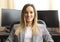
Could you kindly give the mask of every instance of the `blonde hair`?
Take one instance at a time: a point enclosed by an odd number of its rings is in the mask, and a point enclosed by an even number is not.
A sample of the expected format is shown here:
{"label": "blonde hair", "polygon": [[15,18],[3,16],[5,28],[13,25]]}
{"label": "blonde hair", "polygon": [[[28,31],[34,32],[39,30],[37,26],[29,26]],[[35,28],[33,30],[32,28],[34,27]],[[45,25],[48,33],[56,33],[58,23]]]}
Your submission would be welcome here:
{"label": "blonde hair", "polygon": [[21,18],[20,25],[15,32],[15,33],[17,36],[26,25],[26,22],[24,18],[24,12],[25,12],[27,7],[30,6],[34,9],[34,18],[32,22],[32,32],[33,34],[37,34],[38,33],[37,22],[37,12],[33,4],[26,4],[23,8],[21,14]]}

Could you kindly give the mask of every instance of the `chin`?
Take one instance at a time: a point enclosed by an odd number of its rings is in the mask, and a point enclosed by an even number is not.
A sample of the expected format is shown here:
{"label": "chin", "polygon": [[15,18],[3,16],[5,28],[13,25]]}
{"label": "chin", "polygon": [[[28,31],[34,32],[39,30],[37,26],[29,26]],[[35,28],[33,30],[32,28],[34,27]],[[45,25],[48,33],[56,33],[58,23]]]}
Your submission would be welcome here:
{"label": "chin", "polygon": [[32,22],[28,20],[27,22]]}

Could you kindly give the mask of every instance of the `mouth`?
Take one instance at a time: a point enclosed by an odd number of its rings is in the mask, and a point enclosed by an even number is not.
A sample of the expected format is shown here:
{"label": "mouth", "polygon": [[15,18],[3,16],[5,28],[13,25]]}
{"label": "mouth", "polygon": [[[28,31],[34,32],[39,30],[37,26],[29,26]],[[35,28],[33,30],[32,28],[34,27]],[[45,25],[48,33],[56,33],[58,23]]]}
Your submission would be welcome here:
{"label": "mouth", "polygon": [[25,18],[28,20],[29,20],[32,18],[30,17]]}
{"label": "mouth", "polygon": [[30,19],[32,17],[27,17],[27,19]]}
{"label": "mouth", "polygon": [[31,19],[29,18],[28,18],[26,19]]}

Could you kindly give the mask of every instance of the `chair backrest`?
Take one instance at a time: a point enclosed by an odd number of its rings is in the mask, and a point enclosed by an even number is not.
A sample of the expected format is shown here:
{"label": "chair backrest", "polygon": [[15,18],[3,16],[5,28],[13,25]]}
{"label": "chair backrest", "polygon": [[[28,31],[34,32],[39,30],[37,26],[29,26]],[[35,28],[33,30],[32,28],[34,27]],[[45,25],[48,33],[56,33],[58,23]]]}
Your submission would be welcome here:
{"label": "chair backrest", "polygon": [[38,22],[37,20],[38,24],[42,24],[46,25],[46,23],[42,20],[38,20]]}
{"label": "chair backrest", "polygon": [[[14,24],[19,24],[21,22],[19,21],[12,23],[10,29],[11,30],[13,28]],[[38,20],[38,22],[37,20],[38,24],[42,24],[46,25],[44,21],[42,20]]]}
{"label": "chair backrest", "polygon": [[21,22],[19,21],[12,23],[10,27],[10,30],[13,28],[14,24],[19,24]]}

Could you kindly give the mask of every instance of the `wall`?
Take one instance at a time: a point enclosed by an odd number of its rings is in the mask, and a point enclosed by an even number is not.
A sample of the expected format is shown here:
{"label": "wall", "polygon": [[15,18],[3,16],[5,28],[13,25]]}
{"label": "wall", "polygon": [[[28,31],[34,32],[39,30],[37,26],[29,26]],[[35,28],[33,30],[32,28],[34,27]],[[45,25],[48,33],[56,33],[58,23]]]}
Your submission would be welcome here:
{"label": "wall", "polygon": [[14,2],[13,1],[15,0],[0,0],[0,27],[1,25],[1,21],[2,23],[1,18],[1,13],[2,9],[1,11],[2,8],[7,9],[14,9]]}
{"label": "wall", "polygon": [[1,9],[4,8],[8,8],[6,7],[7,5],[7,0],[0,0],[0,27],[1,25],[1,21],[2,23],[1,18]]}

